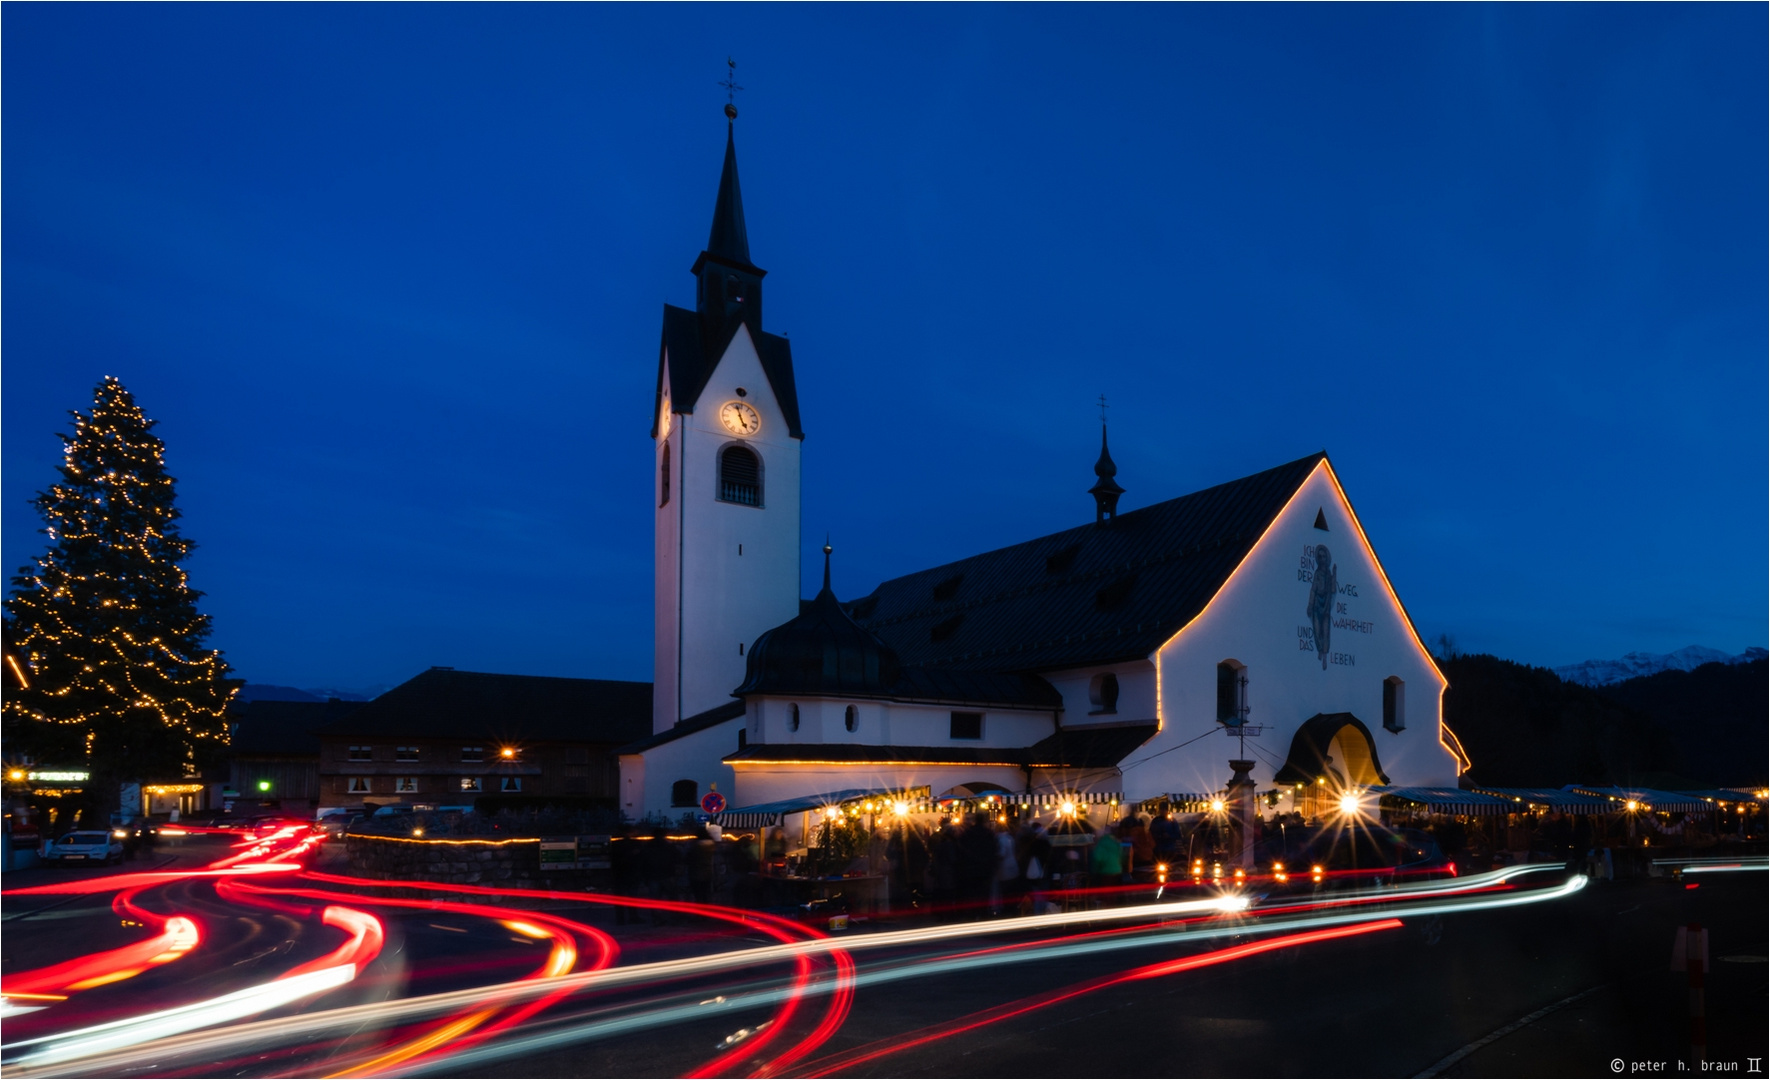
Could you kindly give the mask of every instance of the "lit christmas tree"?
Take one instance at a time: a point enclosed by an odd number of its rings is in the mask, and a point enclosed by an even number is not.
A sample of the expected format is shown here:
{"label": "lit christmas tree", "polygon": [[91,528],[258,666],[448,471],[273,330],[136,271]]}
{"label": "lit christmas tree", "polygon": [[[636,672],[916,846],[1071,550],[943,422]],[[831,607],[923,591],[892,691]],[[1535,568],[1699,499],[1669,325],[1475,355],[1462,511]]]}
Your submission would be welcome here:
{"label": "lit christmas tree", "polygon": [[226,743],[225,706],[237,685],[220,653],[203,647],[211,627],[180,564],[195,546],[178,532],[173,478],[165,472],[163,443],[121,382],[109,376],[98,385],[90,416],[74,411],[59,482],[33,499],[52,546],[13,579],[14,592],[4,604],[6,648],[23,662],[29,688],[9,692],[2,703],[8,751],[67,768],[83,762],[92,773],[91,800],[100,809],[115,806],[121,781],[189,776]]}

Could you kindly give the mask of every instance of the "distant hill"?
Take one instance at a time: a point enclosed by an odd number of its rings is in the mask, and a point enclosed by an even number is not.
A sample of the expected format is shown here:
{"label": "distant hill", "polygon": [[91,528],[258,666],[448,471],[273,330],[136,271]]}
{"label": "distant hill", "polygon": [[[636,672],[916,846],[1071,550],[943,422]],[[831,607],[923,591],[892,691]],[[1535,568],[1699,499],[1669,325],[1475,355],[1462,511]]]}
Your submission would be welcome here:
{"label": "distant hill", "polygon": [[1444,697],[1444,718],[1473,761],[1469,779],[1494,786],[1559,786],[1570,783],[1638,785],[1675,789],[1754,785],[1764,783],[1770,751],[1770,659],[1705,664],[1690,672],[1674,668],[1598,688],[1562,679],[1553,671],[1484,655],[1459,655],[1438,661],[1451,684]]}
{"label": "distant hill", "polygon": [[254,701],[278,701],[323,702],[331,698],[347,701],[363,702],[371,700],[376,695],[325,688],[312,690],[305,690],[281,685],[245,683],[240,689],[234,700],[242,704]]}
{"label": "distant hill", "polygon": [[1678,770],[1681,761],[1675,741],[1654,717],[1578,683],[1565,682],[1551,669],[1531,667],[1488,655],[1458,655],[1439,661],[1451,685],[1444,695],[1444,718],[1473,761],[1469,779],[1493,786],[1559,786],[1571,783],[1604,784],[1636,782],[1640,774]]}
{"label": "distant hill", "polygon": [[1689,671],[1672,669],[1598,688],[1596,692],[1630,709],[1652,716],[1676,744],[1683,773],[1706,778],[1720,787],[1763,784],[1770,755],[1770,662],[1761,655],[1755,660],[1705,664]]}
{"label": "distant hill", "polygon": [[1663,654],[1632,652],[1617,660],[1590,660],[1554,668],[1554,672],[1563,680],[1589,686],[1604,686],[1669,670],[1692,671],[1706,664],[1740,665],[1765,660],[1770,654],[1764,647],[1752,647],[1734,657],[1718,649],[1692,645],[1671,653]]}

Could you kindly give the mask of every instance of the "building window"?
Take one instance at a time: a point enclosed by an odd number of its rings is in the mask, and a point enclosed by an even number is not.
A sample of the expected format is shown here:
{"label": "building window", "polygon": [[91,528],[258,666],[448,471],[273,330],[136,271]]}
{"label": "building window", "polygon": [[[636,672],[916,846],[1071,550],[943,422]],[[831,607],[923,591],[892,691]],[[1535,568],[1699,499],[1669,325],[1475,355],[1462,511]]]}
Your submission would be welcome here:
{"label": "building window", "polygon": [[697,782],[690,779],[676,781],[672,786],[672,807],[691,807],[698,806],[699,799]]}
{"label": "building window", "polygon": [[1248,715],[1246,667],[1233,660],[1227,660],[1217,664],[1217,720],[1229,726],[1240,726],[1245,723]]}
{"label": "building window", "polygon": [[416,793],[418,789],[417,777],[401,776],[396,778],[396,785],[395,789],[397,793]]}
{"label": "building window", "polygon": [[846,707],[844,720],[846,730],[850,732],[856,731],[858,726],[858,711],[855,706],[851,705]]}
{"label": "building window", "polygon": [[348,747],[348,760],[353,761],[368,761],[372,760],[372,747],[352,745]]}
{"label": "building window", "polygon": [[1382,705],[1383,727],[1392,732],[1401,732],[1405,727],[1404,681],[1392,675],[1384,680]]}
{"label": "building window", "polygon": [[463,746],[461,750],[461,762],[479,762],[484,760],[484,746]]}
{"label": "building window", "polygon": [[369,777],[354,776],[349,778],[347,791],[351,794],[367,794],[371,792],[371,786]]}
{"label": "building window", "polygon": [[798,732],[800,725],[800,710],[798,704],[790,704],[788,714],[788,725],[789,731]]}
{"label": "building window", "polygon": [[961,739],[972,740],[982,739],[983,714],[975,712],[951,712],[950,717],[950,738],[957,740]]}
{"label": "building window", "polygon": [[396,749],[396,761],[401,761],[405,762],[416,761],[419,759],[419,748],[416,746],[398,746]]}
{"label": "building window", "polygon": [[483,789],[483,783],[481,778],[477,777],[461,777],[459,783],[459,791],[466,793],[480,793]]}
{"label": "building window", "polygon": [[747,746],[747,729],[740,728],[738,732],[738,749],[743,751]]}
{"label": "building window", "polygon": [[661,458],[660,481],[660,507],[667,505],[670,499],[670,475],[671,453],[669,444],[666,442],[663,447]]}
{"label": "building window", "polygon": [[1119,683],[1117,675],[1112,673],[1102,673],[1093,677],[1089,686],[1090,715],[1116,714],[1116,707],[1119,695]]}
{"label": "building window", "polygon": [[522,781],[521,777],[507,776],[501,778],[500,791],[506,793],[520,793],[522,790]]}
{"label": "building window", "polygon": [[720,456],[720,500],[749,506],[760,507],[762,503],[761,464],[756,453],[747,447],[734,444],[724,449]]}

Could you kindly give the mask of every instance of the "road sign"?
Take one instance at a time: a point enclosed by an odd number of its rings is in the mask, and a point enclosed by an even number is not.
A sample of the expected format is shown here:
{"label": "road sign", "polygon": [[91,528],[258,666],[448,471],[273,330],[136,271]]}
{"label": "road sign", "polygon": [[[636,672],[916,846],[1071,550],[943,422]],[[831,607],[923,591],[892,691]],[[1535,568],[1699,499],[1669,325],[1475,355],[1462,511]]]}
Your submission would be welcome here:
{"label": "road sign", "polygon": [[700,799],[700,807],[707,815],[716,815],[722,812],[726,806],[726,801],[723,795],[715,791],[710,791]]}

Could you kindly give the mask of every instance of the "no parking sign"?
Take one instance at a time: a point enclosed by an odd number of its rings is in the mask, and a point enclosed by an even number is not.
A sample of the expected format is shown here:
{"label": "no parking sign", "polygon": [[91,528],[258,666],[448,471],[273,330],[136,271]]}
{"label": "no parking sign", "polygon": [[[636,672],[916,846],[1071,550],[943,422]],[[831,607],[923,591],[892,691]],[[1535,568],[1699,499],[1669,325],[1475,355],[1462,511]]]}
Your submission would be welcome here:
{"label": "no parking sign", "polygon": [[726,801],[724,796],[715,791],[710,791],[700,799],[700,806],[703,812],[711,816],[721,813],[726,808]]}

